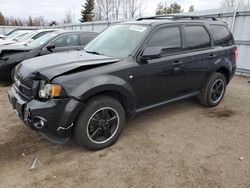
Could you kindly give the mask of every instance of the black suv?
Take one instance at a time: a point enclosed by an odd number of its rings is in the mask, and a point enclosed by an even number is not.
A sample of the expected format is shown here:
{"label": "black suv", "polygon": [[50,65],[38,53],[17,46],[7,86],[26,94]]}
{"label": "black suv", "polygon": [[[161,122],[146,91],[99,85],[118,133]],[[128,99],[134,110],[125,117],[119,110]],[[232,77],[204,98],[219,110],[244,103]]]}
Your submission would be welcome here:
{"label": "black suv", "polygon": [[21,61],[39,56],[47,55],[53,53],[74,50],[82,50],[87,43],[97,36],[97,33],[90,32],[76,31],[66,31],[60,30],[52,32],[46,31],[50,33],[44,34],[45,30],[37,39],[26,45],[10,45],[0,46],[0,80],[8,80],[13,79],[15,68]]}
{"label": "black suv", "polygon": [[157,17],[143,18],[136,21],[118,24],[108,28],[88,44],[83,51],[76,51],[54,54],[24,61],[16,68],[15,81],[9,93],[9,98],[16,112],[29,127],[39,132],[51,141],[66,142],[73,135],[80,145],[93,150],[101,149],[109,146],[117,140],[125,124],[125,119],[140,112],[178,100],[197,96],[202,104],[211,107],[218,105],[221,101],[225,93],[227,85],[234,74],[236,67],[237,52],[233,37],[225,23],[214,19],[198,17],[179,16],[163,17]]}

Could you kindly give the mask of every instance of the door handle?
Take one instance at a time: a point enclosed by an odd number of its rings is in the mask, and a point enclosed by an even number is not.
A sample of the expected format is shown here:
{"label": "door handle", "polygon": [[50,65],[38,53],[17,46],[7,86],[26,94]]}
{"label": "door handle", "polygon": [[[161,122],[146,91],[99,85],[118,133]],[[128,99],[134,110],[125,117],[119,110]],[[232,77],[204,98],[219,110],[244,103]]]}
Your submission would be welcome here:
{"label": "door handle", "polygon": [[217,57],[217,55],[215,54],[210,54],[209,57],[209,59],[212,59]]}
{"label": "door handle", "polygon": [[175,66],[179,66],[183,63],[180,61],[174,61],[176,62],[172,63],[172,66],[177,67]]}

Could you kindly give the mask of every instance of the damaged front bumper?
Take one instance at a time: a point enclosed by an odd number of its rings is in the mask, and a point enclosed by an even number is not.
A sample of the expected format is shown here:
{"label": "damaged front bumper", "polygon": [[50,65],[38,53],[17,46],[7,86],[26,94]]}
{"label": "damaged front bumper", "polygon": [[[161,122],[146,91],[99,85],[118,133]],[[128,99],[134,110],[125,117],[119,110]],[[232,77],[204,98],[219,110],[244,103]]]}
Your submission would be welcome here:
{"label": "damaged front bumper", "polygon": [[10,102],[18,116],[22,119],[24,123],[34,130],[42,134],[46,138],[51,141],[57,143],[63,143],[71,138],[72,132],[73,124],[78,114],[83,107],[83,103],[71,98],[55,99],[51,99],[44,102],[40,101],[34,99],[30,101],[26,101],[21,98],[13,86],[8,93]]}

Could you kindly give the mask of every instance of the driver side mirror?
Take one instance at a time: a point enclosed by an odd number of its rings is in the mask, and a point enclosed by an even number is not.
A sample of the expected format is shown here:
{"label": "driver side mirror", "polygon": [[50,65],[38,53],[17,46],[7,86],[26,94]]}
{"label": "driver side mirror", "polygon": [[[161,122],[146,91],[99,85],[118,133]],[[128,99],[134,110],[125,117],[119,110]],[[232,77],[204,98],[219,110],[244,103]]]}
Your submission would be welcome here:
{"label": "driver side mirror", "polygon": [[55,44],[50,44],[46,46],[47,50],[51,52],[53,51],[54,48],[55,50]]}
{"label": "driver side mirror", "polygon": [[153,59],[160,58],[162,54],[162,48],[158,47],[149,47],[145,48],[145,49],[141,57],[142,60],[148,60]]}

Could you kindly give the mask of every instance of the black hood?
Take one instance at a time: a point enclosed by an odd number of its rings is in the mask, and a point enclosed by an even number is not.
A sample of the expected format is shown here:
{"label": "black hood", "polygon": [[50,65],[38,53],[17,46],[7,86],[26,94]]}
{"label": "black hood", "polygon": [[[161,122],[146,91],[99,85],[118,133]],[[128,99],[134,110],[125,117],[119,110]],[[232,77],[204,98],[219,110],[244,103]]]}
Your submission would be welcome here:
{"label": "black hood", "polygon": [[120,61],[122,59],[113,58],[100,55],[96,55],[84,52],[85,51],[71,51],[69,52],[57,53],[43,56],[23,61],[18,68],[17,72],[19,72],[23,75],[30,76],[28,77],[40,78],[48,80],[52,80],[54,78],[72,71],[77,70],[84,70],[90,67],[103,66],[101,65],[113,63]]}
{"label": "black hood", "polygon": [[24,45],[9,45],[3,46],[5,45],[0,45],[0,56],[3,55],[15,53],[30,51],[32,48],[29,47]]}

